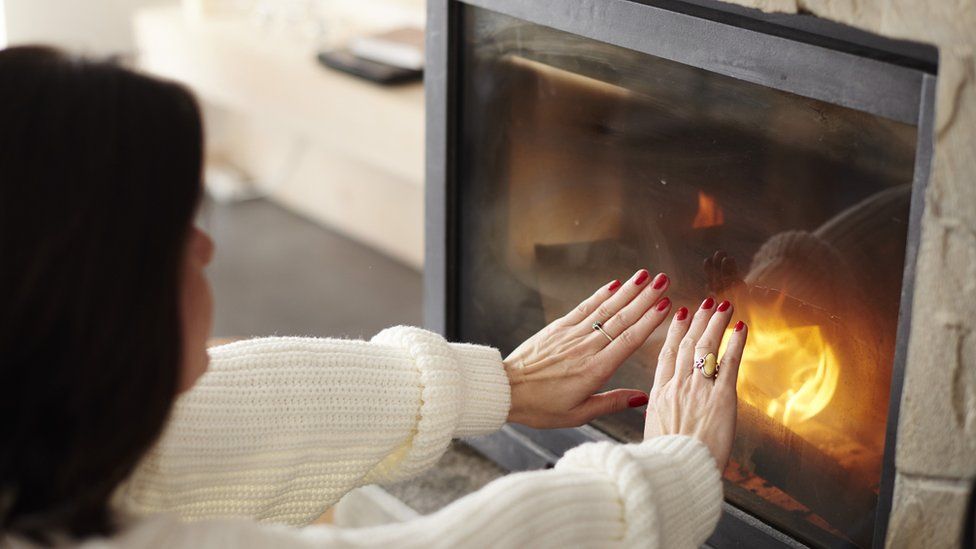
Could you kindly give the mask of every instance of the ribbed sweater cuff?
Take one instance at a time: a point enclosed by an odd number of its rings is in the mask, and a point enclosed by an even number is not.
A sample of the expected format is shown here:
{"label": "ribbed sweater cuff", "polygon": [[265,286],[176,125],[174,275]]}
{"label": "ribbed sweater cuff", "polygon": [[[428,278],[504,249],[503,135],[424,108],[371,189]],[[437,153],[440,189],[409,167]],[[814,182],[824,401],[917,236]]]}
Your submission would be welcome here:
{"label": "ribbed sweater cuff", "polygon": [[510,387],[507,375],[504,370],[500,354],[497,349],[485,346],[457,343],[450,344],[456,355],[461,372],[462,388],[462,402],[460,419],[455,437],[464,437],[488,434],[497,430],[505,423],[510,407]]}
{"label": "ribbed sweater cuff", "polygon": [[689,437],[673,435],[653,438],[640,444],[623,445],[610,442],[589,443],[569,451],[557,465],[556,469],[601,471],[609,476],[616,486],[622,502],[625,527],[624,545],[684,548],[700,547],[714,529],[721,514],[722,492],[720,475],[709,451],[702,443]]}
{"label": "ribbed sweater cuff", "polygon": [[714,530],[721,515],[723,495],[720,473],[708,448],[696,438],[677,435],[668,435],[651,438],[639,445],[628,447],[632,455],[639,458],[647,456],[668,456],[674,467],[670,468],[657,467],[646,470],[658,494],[658,515],[662,523],[669,526],[665,534],[662,547],[699,547]]}

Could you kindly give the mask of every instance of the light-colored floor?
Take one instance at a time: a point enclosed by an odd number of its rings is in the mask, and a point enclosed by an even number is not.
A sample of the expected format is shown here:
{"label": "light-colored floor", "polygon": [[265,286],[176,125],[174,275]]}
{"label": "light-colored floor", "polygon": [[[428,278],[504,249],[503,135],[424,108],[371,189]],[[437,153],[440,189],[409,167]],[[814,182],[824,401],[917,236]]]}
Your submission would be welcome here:
{"label": "light-colored floor", "polygon": [[[212,236],[216,245],[216,253],[209,272],[215,295],[215,337],[236,338],[267,335],[297,335],[368,338],[385,327],[399,324],[422,325],[422,277],[420,273],[367,247],[304,219],[268,201],[255,200],[227,204],[205,203],[199,222]],[[412,480],[384,487],[392,494],[421,514],[430,513],[500,476],[504,472],[463,443],[456,441],[435,468]]]}

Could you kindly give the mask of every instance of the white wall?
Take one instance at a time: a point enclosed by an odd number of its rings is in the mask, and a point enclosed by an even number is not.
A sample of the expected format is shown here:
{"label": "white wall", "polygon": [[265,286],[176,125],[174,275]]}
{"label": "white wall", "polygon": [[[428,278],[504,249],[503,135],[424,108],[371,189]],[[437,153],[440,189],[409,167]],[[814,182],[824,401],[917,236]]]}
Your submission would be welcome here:
{"label": "white wall", "polygon": [[177,2],[177,0],[0,0],[0,4],[5,3],[7,40],[10,44],[29,43],[45,43],[91,54],[131,53],[134,49],[130,18],[134,11],[143,6]]}
{"label": "white wall", "polygon": [[0,49],[4,48],[7,42],[6,31],[5,15],[5,11],[4,0],[0,0]]}
{"label": "white wall", "polygon": [[[77,52],[99,55],[118,53],[128,54],[134,52],[131,17],[136,10],[144,6],[179,3],[180,0],[0,0],[0,6],[6,5],[6,30],[7,40],[10,44],[31,43],[43,43],[63,47]],[[424,0],[384,0],[386,4],[399,5],[406,9],[418,10],[423,13]],[[0,25],[0,48],[4,45],[2,23]],[[0,9],[0,24],[4,16]],[[356,0],[362,3],[369,0]]]}

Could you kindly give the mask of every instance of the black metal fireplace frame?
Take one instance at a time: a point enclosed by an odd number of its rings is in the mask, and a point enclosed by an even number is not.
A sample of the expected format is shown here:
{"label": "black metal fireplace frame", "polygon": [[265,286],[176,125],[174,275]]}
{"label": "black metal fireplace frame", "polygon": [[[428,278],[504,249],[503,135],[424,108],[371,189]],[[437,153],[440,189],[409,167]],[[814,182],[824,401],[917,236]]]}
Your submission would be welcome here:
{"label": "black metal fireplace frame", "polygon": [[[457,54],[462,28],[459,18],[466,5],[480,7],[567,32],[781,90],[917,125],[918,139],[902,292],[874,546],[883,547],[891,505],[894,480],[894,454],[910,324],[915,270],[925,189],[931,165],[937,52],[929,46],[892,40],[805,15],[772,15],[710,0],[428,0],[426,91],[426,179],[425,324],[452,339],[457,337],[457,277],[457,145],[459,73]],[[568,449],[584,442],[610,438],[594,427],[541,431],[508,424],[499,433],[469,442],[509,471],[549,467]],[[707,544],[718,547],[805,547],[801,542],[726,502],[722,520]]]}

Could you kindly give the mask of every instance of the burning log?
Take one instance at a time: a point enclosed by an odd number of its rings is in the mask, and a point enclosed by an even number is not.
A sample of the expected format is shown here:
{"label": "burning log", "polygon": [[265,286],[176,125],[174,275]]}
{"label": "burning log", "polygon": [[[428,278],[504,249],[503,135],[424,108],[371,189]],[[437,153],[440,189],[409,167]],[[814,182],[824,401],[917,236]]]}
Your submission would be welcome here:
{"label": "burning log", "polygon": [[[849,536],[853,541],[864,546],[870,545],[873,514],[878,498],[871,479],[856,463],[846,466],[836,457],[825,452],[796,432],[754,407],[740,400],[738,410],[737,439],[732,456],[746,474],[756,475],[801,502],[835,528]],[[856,451],[850,458],[856,461]]]}
{"label": "burning log", "polygon": [[801,300],[783,290],[741,285],[732,297],[750,328],[750,342],[739,377],[753,386],[740,392],[740,396],[789,427],[815,416],[820,425],[854,439],[863,446],[879,454],[883,449],[891,358],[880,356],[871,323],[851,303],[843,311],[843,319],[812,303]]}

